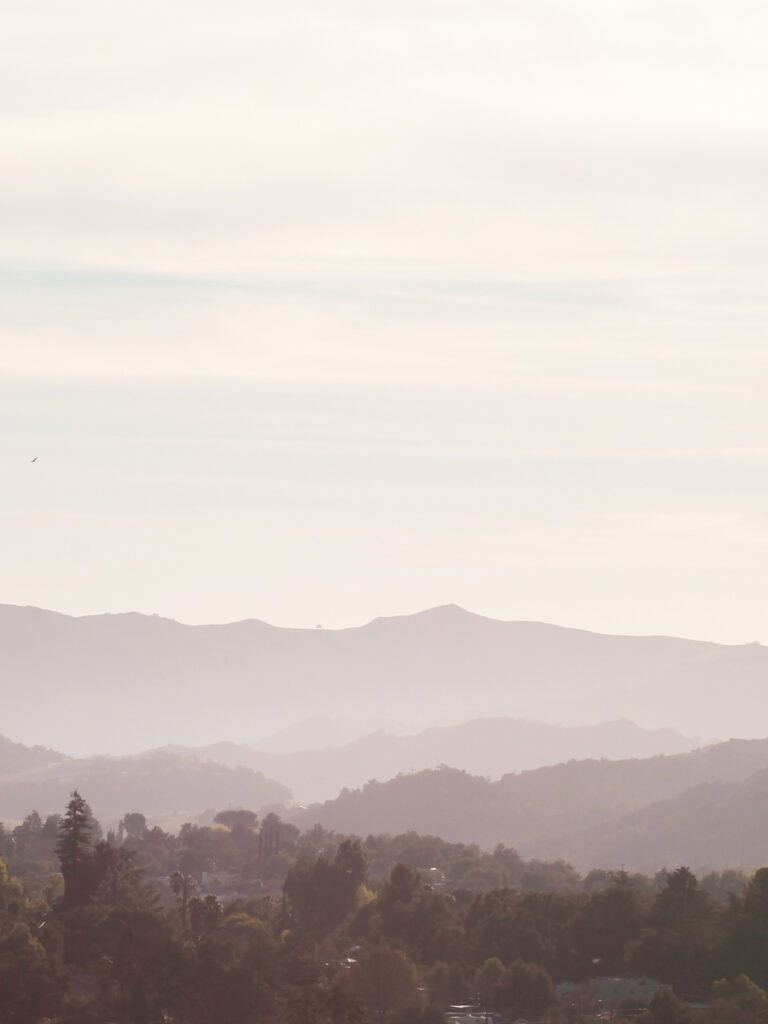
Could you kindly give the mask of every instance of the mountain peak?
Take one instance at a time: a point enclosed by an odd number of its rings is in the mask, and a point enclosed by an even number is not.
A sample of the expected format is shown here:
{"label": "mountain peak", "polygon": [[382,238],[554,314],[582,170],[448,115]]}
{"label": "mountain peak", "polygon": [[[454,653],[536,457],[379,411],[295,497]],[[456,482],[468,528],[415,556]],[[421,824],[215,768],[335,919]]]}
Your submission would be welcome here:
{"label": "mountain peak", "polygon": [[447,623],[454,623],[473,620],[492,622],[503,621],[489,618],[468,610],[454,603],[435,606],[412,613],[375,617],[368,625],[387,623],[406,623],[422,624],[426,622]]}

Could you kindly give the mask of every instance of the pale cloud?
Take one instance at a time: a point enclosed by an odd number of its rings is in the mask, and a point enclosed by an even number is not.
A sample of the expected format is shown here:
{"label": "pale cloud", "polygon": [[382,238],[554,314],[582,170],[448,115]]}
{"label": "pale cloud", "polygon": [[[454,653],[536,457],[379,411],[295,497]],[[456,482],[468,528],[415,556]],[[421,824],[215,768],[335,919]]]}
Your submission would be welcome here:
{"label": "pale cloud", "polygon": [[[135,5],[118,17],[113,5],[87,4],[63,10],[46,3],[24,6],[10,22],[1,167],[6,253],[15,259],[75,266],[118,266],[212,276],[301,269],[327,275],[341,259],[343,272],[375,276],[383,259],[449,276],[489,273],[573,276],[575,264],[591,273],[681,269],[677,261],[701,255],[703,241],[722,248],[725,234],[754,236],[754,202],[764,196],[766,72],[758,41],[768,17],[757,5],[723,5],[539,4],[530,10],[497,4],[412,4],[402,9],[376,4]],[[739,163],[754,163],[746,196]],[[726,144],[732,167],[721,167]]]}
{"label": "pale cloud", "polygon": [[768,10],[759,3],[501,2],[213,2],[117,3],[14,3],[3,24],[0,109],[0,442],[5,478],[0,515],[12,548],[1,598],[80,611],[137,607],[198,621],[256,614],[276,622],[345,622],[453,599],[501,617],[543,618],[598,628],[754,638],[759,628],[754,580],[765,570],[768,359],[764,345],[766,237],[759,215],[768,200],[768,69],[763,56]]}

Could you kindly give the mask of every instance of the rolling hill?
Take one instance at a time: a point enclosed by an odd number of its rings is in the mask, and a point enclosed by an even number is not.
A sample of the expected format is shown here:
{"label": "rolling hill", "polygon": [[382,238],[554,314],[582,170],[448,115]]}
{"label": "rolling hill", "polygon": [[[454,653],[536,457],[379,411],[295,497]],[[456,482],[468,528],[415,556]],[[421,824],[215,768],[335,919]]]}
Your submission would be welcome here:
{"label": "rolling hill", "polygon": [[657,801],[619,818],[536,844],[537,855],[546,859],[551,856],[566,859],[582,872],[594,867],[614,868],[622,864],[628,869],[652,873],[660,868],[687,865],[701,870],[737,867],[749,870],[768,864],[768,770],[761,770],[745,780],[733,782],[710,782],[694,786],[675,798]]}
{"label": "rolling hill", "polygon": [[292,797],[289,789],[248,768],[234,768],[169,753],[155,752],[147,755],[130,757],[99,757],[67,760],[0,777],[0,821],[22,818],[35,808],[41,815],[63,812],[72,790],[77,789],[85,796],[97,817],[116,820],[129,811],[140,811],[148,816],[157,817],[180,814],[196,815],[207,809],[222,809],[232,806],[257,810],[263,806],[289,803]]}
{"label": "rolling hill", "polygon": [[67,755],[55,750],[39,746],[30,747],[10,740],[4,736],[0,736],[0,777],[68,760]]}
{"label": "rolling hill", "polygon": [[495,783],[449,768],[401,775],[387,783],[370,782],[360,790],[344,792],[337,799],[294,812],[291,819],[302,829],[317,824],[346,834],[399,833],[410,830],[433,834],[451,841],[473,842],[490,850],[499,842],[516,848],[523,856],[571,860],[579,868],[624,866],[649,869],[686,863],[716,867],[747,866],[768,862],[762,824],[748,821],[749,815],[768,820],[768,740],[734,740],[685,754],[624,761],[577,761],[506,776]]}

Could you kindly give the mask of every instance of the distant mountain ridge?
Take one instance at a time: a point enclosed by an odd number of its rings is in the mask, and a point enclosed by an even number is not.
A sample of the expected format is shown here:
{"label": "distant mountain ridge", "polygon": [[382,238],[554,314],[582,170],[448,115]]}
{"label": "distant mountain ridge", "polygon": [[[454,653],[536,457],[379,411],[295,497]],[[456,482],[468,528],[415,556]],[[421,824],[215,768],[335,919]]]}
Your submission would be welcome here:
{"label": "distant mountain ridge", "polygon": [[586,757],[619,759],[685,752],[699,744],[671,730],[645,730],[624,719],[592,726],[558,726],[508,718],[475,719],[458,725],[434,727],[406,736],[394,736],[380,730],[340,747],[272,754],[243,744],[220,743],[198,748],[170,747],[172,751],[235,766],[244,764],[284,783],[292,790],[295,800],[304,803],[326,800],[337,796],[342,789],[359,787],[369,780],[387,781],[402,771],[432,768],[445,764],[478,775],[499,779],[504,774]]}
{"label": "distant mountain ridge", "polygon": [[129,811],[140,811],[148,816],[166,816],[182,812],[194,816],[208,809],[220,810],[232,805],[257,810],[265,805],[290,804],[292,792],[286,787],[245,766],[237,768],[158,751],[131,757],[95,757],[83,759],[69,758],[57,763],[46,764],[0,777],[0,821],[25,817],[33,808],[41,814],[62,813],[73,789],[78,789],[88,800],[96,816],[117,819]]}
{"label": "distant mountain ridge", "polygon": [[289,754],[306,751],[339,747],[378,732],[383,732],[393,736],[413,735],[425,727],[423,723],[397,721],[391,718],[355,719],[333,715],[319,715],[295,722],[272,734],[258,738],[249,744],[253,749],[272,754]]}
{"label": "distant mountain ridge", "polygon": [[285,629],[250,620],[226,625],[188,626],[162,618],[134,613],[73,618],[53,612],[2,604],[0,608],[0,676],[14,700],[5,729],[20,741],[44,743],[80,755],[106,750],[120,752],[159,747],[171,741],[196,746],[214,742],[222,736],[242,738],[280,729],[297,720],[342,709],[349,717],[428,721],[438,718],[467,719],[482,714],[575,724],[627,717],[647,726],[673,728],[692,735],[754,735],[759,728],[753,709],[764,705],[768,683],[768,650],[753,643],[735,647],[663,637],[615,637],[535,623],[496,621],[448,605],[409,616],[376,619],[364,626],[343,630]]}
{"label": "distant mountain ridge", "polygon": [[663,749],[689,749],[694,742],[669,731],[648,732],[629,722],[605,723],[599,726],[567,728],[510,720],[481,720],[456,726],[431,729],[407,738],[377,733],[335,749],[302,751],[292,755],[263,753],[245,745],[223,742],[202,748],[167,747],[128,757],[101,756],[77,759],[43,748],[29,748],[0,737],[0,819],[23,816],[33,808],[50,814],[61,807],[74,787],[85,791],[99,812],[115,817],[143,803],[145,812],[155,816],[173,814],[177,809],[196,815],[216,805],[247,804],[253,809],[266,804],[290,804],[292,791],[298,802],[328,799],[373,777],[386,781],[399,773],[404,765],[433,767],[452,759],[453,766],[495,775],[530,760],[532,768],[562,755],[575,756],[584,749],[598,756],[615,756],[619,748],[641,756]]}
{"label": "distant mountain ridge", "polygon": [[14,774],[31,769],[64,761],[69,759],[66,754],[40,746],[26,746],[0,735],[0,776]]}
{"label": "distant mountain ridge", "polygon": [[631,869],[653,872],[663,867],[691,865],[700,870],[739,867],[749,870],[765,865],[768,860],[768,769],[764,769],[743,780],[706,782],[693,786],[678,796],[653,802],[619,818],[537,844],[537,855],[545,859],[553,856],[567,860],[583,872],[594,867],[614,867],[622,864]]}

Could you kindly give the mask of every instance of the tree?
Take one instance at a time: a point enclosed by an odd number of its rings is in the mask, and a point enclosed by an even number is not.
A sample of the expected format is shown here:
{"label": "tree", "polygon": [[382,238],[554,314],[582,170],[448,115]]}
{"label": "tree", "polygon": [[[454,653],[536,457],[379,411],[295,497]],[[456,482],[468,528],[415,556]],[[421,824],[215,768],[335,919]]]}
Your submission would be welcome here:
{"label": "tree", "polygon": [[169,883],[176,899],[176,905],[182,920],[186,926],[188,916],[188,910],[190,902],[194,892],[198,886],[197,880],[193,876],[177,870],[170,875]]}
{"label": "tree", "polygon": [[93,888],[92,897],[98,902],[115,906],[132,907],[152,900],[142,885],[142,870],[135,866],[135,851],[113,845],[105,841],[101,841],[92,848],[91,864]]}
{"label": "tree", "polygon": [[419,962],[430,965],[441,961],[450,963],[460,959],[460,950],[464,944],[464,933],[455,920],[451,898],[431,887],[424,885],[418,872],[398,863],[393,869],[376,902],[372,919],[378,918],[381,935],[403,947]]}
{"label": "tree", "polygon": [[317,858],[314,863],[298,862],[287,874],[284,885],[285,894],[301,924],[316,936],[325,935],[334,929],[354,909],[358,890],[365,878],[367,862],[359,840],[346,840],[338,847],[333,863],[323,856]]}
{"label": "tree", "polygon": [[518,1017],[537,1018],[543,1015],[557,1000],[552,978],[541,966],[518,959],[507,968],[502,978],[495,987],[496,1006],[501,1012],[514,1018]]}
{"label": "tree", "polygon": [[48,998],[45,950],[33,936],[26,923],[16,923],[6,933],[0,933],[0,991],[2,995],[3,1022],[9,1024],[34,1024],[40,1017]]}
{"label": "tree", "polygon": [[764,977],[765,966],[768,961],[768,868],[760,868],[753,876],[747,885],[742,897],[733,897],[726,918],[727,939],[732,962],[725,967],[728,973],[746,972],[750,977]]}
{"label": "tree", "polygon": [[216,835],[213,829],[185,823],[180,830],[178,838],[179,852],[179,865],[182,871],[193,875],[201,883],[203,872],[210,870],[214,862],[216,846]]}
{"label": "tree", "polygon": [[654,996],[649,1005],[647,1012],[642,1019],[650,1024],[690,1024],[692,1017],[690,1009],[687,1004],[675,996],[670,989],[662,989]]}
{"label": "tree", "polygon": [[709,903],[706,895],[699,885],[696,877],[688,867],[679,867],[665,878],[664,884],[657,897],[655,908],[655,918],[666,927],[678,929],[688,928],[692,923],[699,923],[709,912]]}
{"label": "tree", "polygon": [[7,858],[13,855],[15,848],[15,844],[13,836],[7,831],[3,823],[0,821],[0,857]]}
{"label": "tree", "polygon": [[0,859],[0,996],[3,1022],[9,1024],[34,1024],[44,1014],[50,999],[50,976],[45,950],[23,919],[25,899],[21,884],[15,879],[9,878],[5,862]]}
{"label": "tree", "polygon": [[496,956],[488,959],[478,968],[475,974],[475,985],[482,1006],[486,1008],[494,1008],[496,989],[505,977],[505,968],[502,962]]}
{"label": "tree", "polygon": [[605,880],[596,872],[591,872],[590,885],[592,890],[588,901],[580,908],[570,926],[575,947],[579,955],[579,969],[582,974],[588,974],[593,965],[598,969],[593,973],[604,974],[621,973],[625,967],[625,952],[631,940],[636,939],[640,932],[643,909],[638,892],[625,872],[613,873],[603,873]]}
{"label": "tree", "polygon": [[422,886],[421,876],[418,871],[409,868],[401,863],[397,863],[392,869],[388,879],[381,890],[380,901],[382,906],[398,903],[406,903],[411,901]]}
{"label": "tree", "polygon": [[228,809],[215,814],[214,823],[225,826],[229,831],[227,838],[229,842],[228,860],[231,868],[239,869],[244,880],[253,877],[259,857],[260,837],[256,831],[258,820],[256,813],[247,809]]}
{"label": "tree", "polygon": [[258,821],[258,818],[255,812],[245,809],[227,809],[216,814],[214,818],[215,823],[224,825],[236,836],[240,837],[246,835],[254,829]]}
{"label": "tree", "polygon": [[335,857],[334,864],[338,871],[345,876],[349,893],[353,897],[360,885],[364,882],[368,869],[367,859],[362,849],[360,841],[356,839],[346,839],[340,844]]}
{"label": "tree", "polygon": [[714,919],[712,903],[688,867],[680,867],[670,874],[664,873],[662,886],[656,898],[650,921],[652,928],[641,936],[632,958],[634,968],[686,991],[696,991],[710,984],[714,969],[715,953]]}
{"label": "tree", "polygon": [[266,815],[261,824],[259,835],[259,860],[263,861],[270,857],[279,853],[280,845],[281,819],[273,811]]}
{"label": "tree", "polygon": [[34,859],[37,855],[37,848],[43,829],[42,819],[37,811],[34,810],[26,816],[21,824],[15,827],[12,833],[15,849],[19,856],[25,859]]}
{"label": "tree", "polygon": [[426,975],[426,986],[432,1006],[442,1008],[454,1004],[466,1004],[473,996],[478,986],[471,986],[465,975],[461,964],[453,962],[436,962],[428,971]]}
{"label": "tree", "polygon": [[403,952],[384,945],[368,947],[359,953],[357,961],[352,968],[352,980],[359,997],[367,1007],[374,1021],[380,1024],[398,1012],[410,1007],[420,1007],[423,1001],[420,989],[418,974],[414,965]]}
{"label": "tree", "polygon": [[143,836],[147,829],[147,824],[145,815],[139,812],[130,812],[125,814],[120,823],[122,827],[127,841],[133,844],[137,843]]}
{"label": "tree", "polygon": [[58,824],[58,839],[55,850],[60,862],[64,885],[63,907],[67,909],[86,905],[90,900],[93,888],[92,855],[91,835],[93,830],[93,820],[90,807],[76,789],[72,794],[65,813]]}
{"label": "tree", "polygon": [[285,1008],[284,1018],[287,1024],[365,1024],[366,1018],[359,1001],[346,978],[325,975],[305,980],[296,987]]}
{"label": "tree", "polygon": [[711,1024],[758,1024],[765,1021],[768,1014],[768,999],[764,990],[757,985],[745,974],[741,974],[732,981],[723,979],[715,982],[711,988],[714,999],[707,1018]]}
{"label": "tree", "polygon": [[190,926],[196,943],[200,943],[203,938],[212,935],[218,927],[223,915],[223,906],[214,894],[208,894],[202,897],[196,895],[190,900],[188,909]]}

